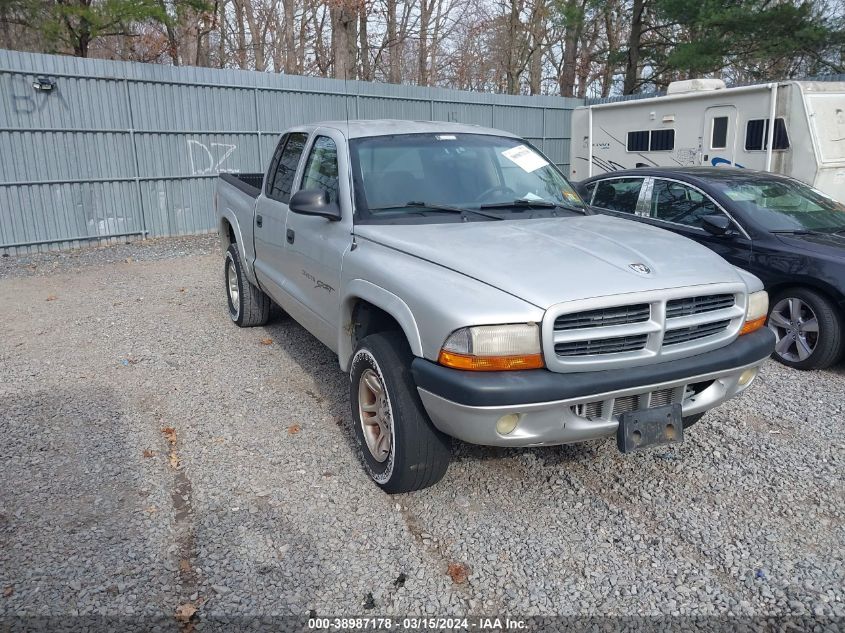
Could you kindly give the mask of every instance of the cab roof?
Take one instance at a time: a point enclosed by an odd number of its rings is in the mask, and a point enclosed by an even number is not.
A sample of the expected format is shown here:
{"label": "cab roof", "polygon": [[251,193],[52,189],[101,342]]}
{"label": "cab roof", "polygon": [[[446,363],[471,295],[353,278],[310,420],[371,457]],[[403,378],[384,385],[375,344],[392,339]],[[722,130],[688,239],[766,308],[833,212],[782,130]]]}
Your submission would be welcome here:
{"label": "cab roof", "polygon": [[348,138],[356,138],[408,134],[479,134],[518,138],[515,134],[504,131],[475,125],[437,121],[418,121],[383,119],[377,120],[341,120],[317,122],[293,128],[290,131],[311,131],[320,127],[330,128],[338,130]]}

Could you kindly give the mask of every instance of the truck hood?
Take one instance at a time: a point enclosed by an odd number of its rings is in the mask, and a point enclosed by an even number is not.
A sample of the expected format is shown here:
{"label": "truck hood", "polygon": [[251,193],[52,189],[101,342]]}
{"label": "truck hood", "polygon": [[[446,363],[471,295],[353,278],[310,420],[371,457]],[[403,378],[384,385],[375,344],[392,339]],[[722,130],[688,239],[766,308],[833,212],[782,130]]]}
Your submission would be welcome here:
{"label": "truck hood", "polygon": [[[355,225],[355,234],[362,238],[445,267],[490,285],[544,309],[561,302],[624,293],[716,283],[741,282],[742,278],[733,266],[705,247],[691,240],[651,226],[603,215],[581,217],[406,225]],[[632,265],[644,264],[650,272],[638,272]],[[425,284],[423,278],[414,283]]]}

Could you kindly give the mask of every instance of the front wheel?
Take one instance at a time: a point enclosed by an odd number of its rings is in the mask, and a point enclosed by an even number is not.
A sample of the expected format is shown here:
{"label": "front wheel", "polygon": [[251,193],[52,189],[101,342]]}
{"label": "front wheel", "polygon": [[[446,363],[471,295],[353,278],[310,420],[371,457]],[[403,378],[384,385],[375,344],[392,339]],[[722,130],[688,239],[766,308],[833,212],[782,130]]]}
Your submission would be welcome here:
{"label": "front wheel", "polygon": [[359,344],[353,357],[350,374],[351,380],[350,398],[354,423],[354,430],[365,469],[374,481],[387,493],[403,493],[428,487],[438,482],[446,472],[450,457],[449,438],[434,427],[423,407],[410,372],[412,355],[404,337],[396,332],[385,332],[365,337]]}
{"label": "front wheel", "polygon": [[799,369],[825,369],[841,359],[843,347],[842,319],[837,309],[827,298],[812,290],[804,288],[791,288],[776,294],[773,299],[768,321],[769,328],[775,333],[777,340],[773,357],[785,365]]}

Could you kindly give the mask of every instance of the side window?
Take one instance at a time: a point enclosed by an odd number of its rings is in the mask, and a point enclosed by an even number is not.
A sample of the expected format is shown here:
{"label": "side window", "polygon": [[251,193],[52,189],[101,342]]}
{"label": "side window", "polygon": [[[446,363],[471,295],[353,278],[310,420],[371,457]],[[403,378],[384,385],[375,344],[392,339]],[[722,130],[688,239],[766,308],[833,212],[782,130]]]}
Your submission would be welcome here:
{"label": "side window", "polygon": [[632,152],[648,151],[649,147],[649,132],[647,131],[635,131],[627,133],[627,151]]}
{"label": "side window", "polygon": [[582,188],[582,195],[583,199],[587,204],[591,204],[592,197],[597,185],[597,182],[593,182],[586,185]]}
{"label": "side window", "polygon": [[[746,128],[745,151],[762,151],[768,148],[767,144],[769,129],[769,118],[763,119],[748,120]],[[773,150],[784,150],[789,148],[789,141],[785,125],[784,119],[779,117],[775,119],[775,124],[773,138]]]}
{"label": "side window", "polygon": [[273,183],[278,167],[278,163],[286,142],[288,135],[284,134],[281,138],[271,160],[264,192],[266,196],[270,196],[271,194]]}
{"label": "side window", "polygon": [[330,202],[337,202],[339,182],[338,173],[337,148],[333,140],[324,136],[319,136],[315,141],[305,167],[301,189],[322,189],[328,192]]}
{"label": "side window", "polygon": [[307,133],[291,133],[288,138],[278,162],[270,191],[267,196],[284,203],[289,202],[291,189],[299,161],[307,140]]}
{"label": "side window", "polygon": [[628,152],[659,151],[670,151],[674,149],[675,133],[674,129],[659,129],[650,131],[646,130],[627,132],[627,139],[626,148]]}
{"label": "side window", "polygon": [[643,183],[643,178],[621,178],[601,181],[597,184],[593,198],[593,206],[605,209],[635,214],[637,203]]}
{"label": "side window", "polygon": [[728,117],[715,117],[712,121],[712,130],[710,148],[713,149],[726,149],[727,145]]}
{"label": "side window", "polygon": [[721,212],[712,200],[698,190],[678,182],[659,179],[655,179],[652,191],[650,216],[656,219],[698,228],[703,228],[701,217],[708,215],[721,214]]}
{"label": "side window", "polygon": [[651,131],[650,147],[650,151],[670,151],[674,149],[675,133],[675,129],[661,129]]}

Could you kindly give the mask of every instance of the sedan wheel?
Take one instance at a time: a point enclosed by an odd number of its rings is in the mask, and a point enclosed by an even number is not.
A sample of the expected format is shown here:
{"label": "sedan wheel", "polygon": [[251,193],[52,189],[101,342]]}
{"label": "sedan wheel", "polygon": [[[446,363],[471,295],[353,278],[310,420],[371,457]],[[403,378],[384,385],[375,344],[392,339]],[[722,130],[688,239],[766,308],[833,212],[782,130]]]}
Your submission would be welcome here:
{"label": "sedan wheel", "polygon": [[800,287],[786,288],[772,297],[772,307],[768,320],[768,327],[773,331],[777,340],[773,357],[784,364],[797,369],[821,369],[826,368],[837,362],[842,356],[845,345],[842,316],[838,307],[827,297],[812,289]]}
{"label": "sedan wheel", "polygon": [[771,312],[769,319],[769,326],[777,337],[775,352],[781,359],[794,363],[807,360],[813,353],[819,342],[819,325],[817,316],[809,304],[796,297],[788,297],[777,302]]}

